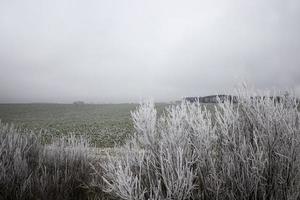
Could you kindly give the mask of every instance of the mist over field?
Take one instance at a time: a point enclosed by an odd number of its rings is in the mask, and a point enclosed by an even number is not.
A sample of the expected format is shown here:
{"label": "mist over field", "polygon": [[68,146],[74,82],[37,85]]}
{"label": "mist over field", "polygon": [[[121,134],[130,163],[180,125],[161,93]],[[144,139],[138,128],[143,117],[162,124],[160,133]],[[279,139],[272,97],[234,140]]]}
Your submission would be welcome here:
{"label": "mist over field", "polygon": [[222,0],[179,1],[169,0],[164,1],[154,0],[149,1],[139,0],[115,0],[111,1],[97,0],[80,1],[56,0],[51,1],[39,0],[18,1],[14,0],[2,0],[0,4],[0,103],[54,102],[69,103],[78,100],[97,103],[110,102],[136,102],[151,97],[158,101],[177,100],[184,96],[201,96],[227,92],[241,81],[246,81],[260,89],[276,87],[280,89],[293,88],[299,97],[300,91],[300,11],[300,2],[296,0],[254,0],[250,1]]}
{"label": "mist over field", "polygon": [[225,200],[232,199],[255,200],[300,200],[300,0],[294,0],[138,0],[0,0],[0,200]]}

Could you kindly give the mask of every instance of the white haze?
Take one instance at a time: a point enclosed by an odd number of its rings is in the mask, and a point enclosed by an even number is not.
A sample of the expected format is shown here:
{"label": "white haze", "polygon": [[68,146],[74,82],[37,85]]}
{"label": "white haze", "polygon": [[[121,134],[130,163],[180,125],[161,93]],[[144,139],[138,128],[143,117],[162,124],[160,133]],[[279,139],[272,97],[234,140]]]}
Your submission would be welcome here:
{"label": "white haze", "polygon": [[193,1],[157,0],[45,0],[0,0],[0,102],[5,103],[36,102],[57,102],[66,103],[78,100],[90,102],[134,102],[150,97],[158,101],[177,100],[184,96],[200,96],[225,92],[231,89],[242,80],[262,89],[275,87],[281,89],[291,88],[300,95],[300,0],[226,0],[197,0]]}

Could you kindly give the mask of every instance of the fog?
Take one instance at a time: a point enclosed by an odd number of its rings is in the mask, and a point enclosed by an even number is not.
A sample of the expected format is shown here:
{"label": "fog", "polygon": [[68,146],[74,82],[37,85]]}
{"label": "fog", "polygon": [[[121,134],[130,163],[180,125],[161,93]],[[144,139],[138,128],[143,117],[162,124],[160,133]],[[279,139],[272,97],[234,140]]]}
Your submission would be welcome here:
{"label": "fog", "polygon": [[157,0],[48,0],[0,0],[0,103],[52,102],[69,103],[78,100],[96,103],[107,103],[136,102],[146,98],[152,98],[156,101],[168,101],[177,100],[185,96],[200,96],[230,92],[240,81],[245,81],[259,89],[269,88],[292,89],[300,95],[300,0],[253,0],[249,1],[227,0],[197,0],[193,1]]}

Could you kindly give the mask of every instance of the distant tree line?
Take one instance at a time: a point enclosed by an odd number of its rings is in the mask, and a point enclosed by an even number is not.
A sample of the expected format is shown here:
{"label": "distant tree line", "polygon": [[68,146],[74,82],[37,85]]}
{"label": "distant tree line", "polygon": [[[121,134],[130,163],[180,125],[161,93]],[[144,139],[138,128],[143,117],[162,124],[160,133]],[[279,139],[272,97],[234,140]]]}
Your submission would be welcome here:
{"label": "distant tree line", "polygon": [[211,96],[197,97],[185,97],[184,100],[192,103],[196,102],[203,103],[215,103],[222,102],[222,103],[228,100],[234,103],[237,103],[237,96],[227,95],[209,95]]}
{"label": "distant tree line", "polygon": [[[233,95],[209,95],[211,96],[197,97],[185,97],[183,100],[193,103],[195,102],[204,103],[223,103],[228,100],[229,101],[233,103],[238,103],[238,97]],[[272,100],[276,103],[281,103],[284,101],[288,94],[286,94],[282,96],[254,96],[249,98],[251,99],[260,101],[268,99]],[[295,100],[299,103],[299,99]]]}

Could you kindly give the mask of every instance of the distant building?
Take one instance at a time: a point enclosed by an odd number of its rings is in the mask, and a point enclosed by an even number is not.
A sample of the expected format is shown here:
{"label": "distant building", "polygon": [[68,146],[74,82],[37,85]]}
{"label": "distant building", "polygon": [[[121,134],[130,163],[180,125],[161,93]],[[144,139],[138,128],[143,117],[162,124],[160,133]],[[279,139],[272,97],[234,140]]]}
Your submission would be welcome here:
{"label": "distant building", "polygon": [[82,101],[76,101],[72,103],[75,105],[82,105],[86,104]]}

